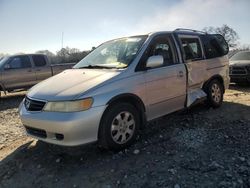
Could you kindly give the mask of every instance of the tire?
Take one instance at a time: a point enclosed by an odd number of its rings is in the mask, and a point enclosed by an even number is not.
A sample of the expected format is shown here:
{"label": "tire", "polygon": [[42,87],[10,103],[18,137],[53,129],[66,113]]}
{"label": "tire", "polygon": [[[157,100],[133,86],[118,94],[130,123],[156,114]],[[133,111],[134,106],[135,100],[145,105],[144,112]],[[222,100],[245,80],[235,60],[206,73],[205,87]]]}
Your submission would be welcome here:
{"label": "tire", "polygon": [[114,151],[118,151],[128,147],[129,146],[135,141],[139,126],[140,121],[139,118],[139,114],[135,107],[133,105],[125,103],[119,103],[111,106],[106,110],[100,124],[99,135],[99,140],[98,138],[99,146],[100,146],[106,149],[112,150]]}
{"label": "tire", "polygon": [[223,88],[224,88],[222,84],[222,83],[217,80],[212,80],[208,85],[206,91],[207,95],[207,99],[208,105],[214,108],[218,108],[222,105],[223,99],[223,93],[224,95]]}

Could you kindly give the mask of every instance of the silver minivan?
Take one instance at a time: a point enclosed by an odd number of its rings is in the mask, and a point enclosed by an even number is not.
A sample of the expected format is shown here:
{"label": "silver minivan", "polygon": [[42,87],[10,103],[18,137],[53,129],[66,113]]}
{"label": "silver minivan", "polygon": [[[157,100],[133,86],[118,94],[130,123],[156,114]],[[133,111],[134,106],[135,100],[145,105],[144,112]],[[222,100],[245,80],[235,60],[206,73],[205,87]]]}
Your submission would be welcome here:
{"label": "silver minivan", "polygon": [[105,148],[113,150],[120,150],[130,145],[134,142],[139,129],[143,128],[146,122],[159,117],[181,109],[186,108],[203,100],[207,101],[212,107],[217,108],[222,104],[224,91],[229,85],[228,45],[221,35],[212,35],[197,31],[184,29],[178,29],[170,32],[156,32],[144,35],[121,38],[103,43],[83,59],[71,69],[67,70],[40,83],[31,88],[19,108],[20,117],[28,135],[43,141],[59,145],[74,146],[98,141],[99,145]]}

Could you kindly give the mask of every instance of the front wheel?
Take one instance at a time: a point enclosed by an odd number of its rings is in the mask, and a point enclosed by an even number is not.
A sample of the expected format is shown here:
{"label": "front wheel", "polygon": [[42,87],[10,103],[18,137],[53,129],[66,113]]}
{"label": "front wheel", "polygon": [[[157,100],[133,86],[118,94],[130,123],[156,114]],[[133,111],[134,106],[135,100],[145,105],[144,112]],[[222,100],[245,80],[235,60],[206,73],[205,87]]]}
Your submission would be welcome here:
{"label": "front wheel", "polygon": [[223,85],[217,80],[213,80],[208,84],[207,91],[207,96],[209,105],[213,107],[213,108],[217,108],[220,107],[223,101]]}
{"label": "front wheel", "polygon": [[109,107],[106,111],[103,117],[100,125],[99,136],[99,145],[107,149],[115,150],[117,151],[123,149],[127,147],[133,143],[136,137],[138,131],[139,123],[139,116],[138,112],[135,107],[130,104],[124,103],[119,103]]}

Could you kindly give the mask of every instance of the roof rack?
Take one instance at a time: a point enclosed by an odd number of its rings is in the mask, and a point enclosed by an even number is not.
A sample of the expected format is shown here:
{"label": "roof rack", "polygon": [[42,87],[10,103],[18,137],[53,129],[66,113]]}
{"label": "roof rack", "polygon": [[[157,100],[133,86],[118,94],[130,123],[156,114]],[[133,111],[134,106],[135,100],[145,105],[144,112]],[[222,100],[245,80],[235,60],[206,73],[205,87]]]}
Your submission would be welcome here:
{"label": "roof rack", "polygon": [[180,31],[193,32],[198,33],[207,34],[207,32],[200,31],[191,29],[179,28],[178,28],[173,31]]}

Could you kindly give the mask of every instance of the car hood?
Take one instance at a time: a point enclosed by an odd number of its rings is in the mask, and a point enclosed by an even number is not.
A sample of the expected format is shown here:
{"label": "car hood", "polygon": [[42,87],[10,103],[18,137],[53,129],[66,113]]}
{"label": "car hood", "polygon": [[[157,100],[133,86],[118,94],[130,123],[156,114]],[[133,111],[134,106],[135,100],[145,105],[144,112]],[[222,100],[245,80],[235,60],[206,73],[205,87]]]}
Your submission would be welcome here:
{"label": "car hood", "polygon": [[229,61],[229,65],[234,66],[245,66],[250,65],[250,60],[238,60],[236,61]]}
{"label": "car hood", "polygon": [[37,99],[52,101],[71,100],[75,99],[79,95],[111,78],[119,74],[122,71],[107,69],[94,69],[96,70],[88,69],[69,69],[71,70],[66,70],[59,74],[41,82],[36,85],[30,89],[27,95],[32,98]]}

